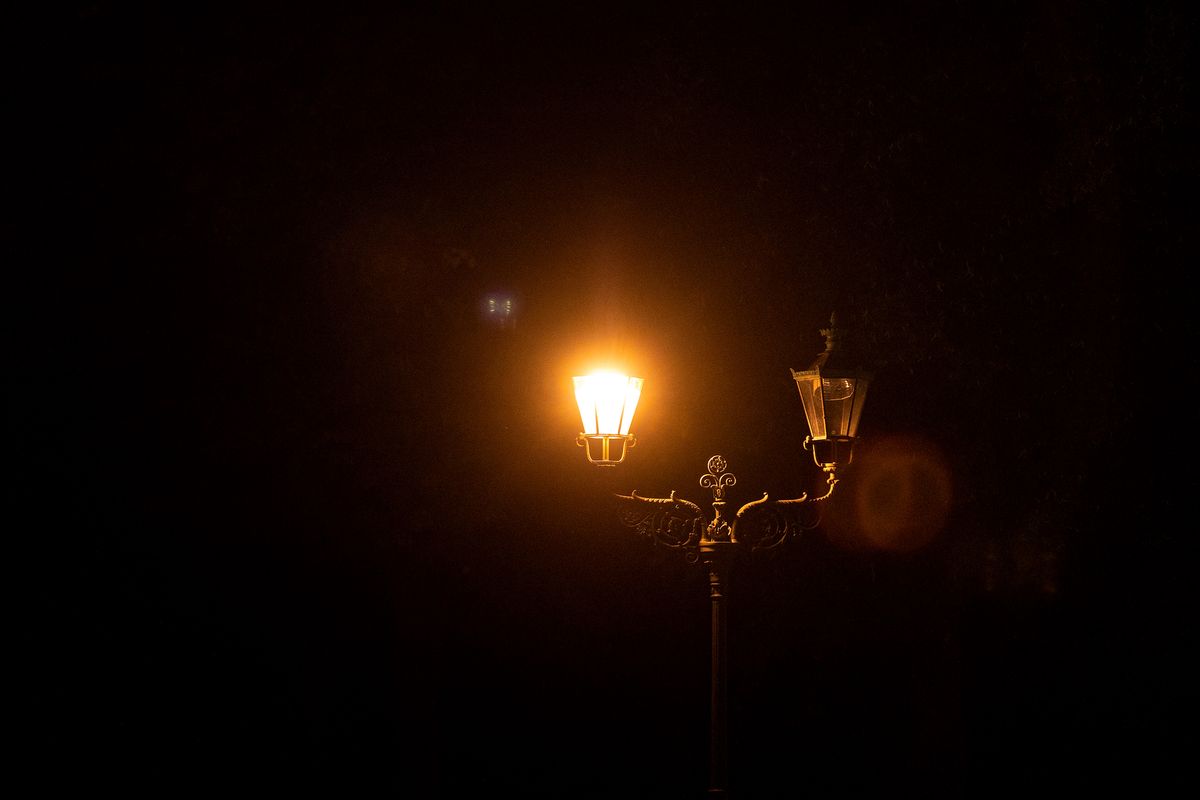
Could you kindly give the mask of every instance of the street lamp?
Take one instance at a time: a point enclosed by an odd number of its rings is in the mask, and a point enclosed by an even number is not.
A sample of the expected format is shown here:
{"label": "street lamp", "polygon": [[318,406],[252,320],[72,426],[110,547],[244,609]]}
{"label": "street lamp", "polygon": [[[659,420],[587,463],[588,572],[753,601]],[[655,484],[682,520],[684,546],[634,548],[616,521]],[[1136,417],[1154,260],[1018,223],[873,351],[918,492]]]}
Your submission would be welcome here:
{"label": "street lamp", "polygon": [[[827,474],[827,488],[821,496],[771,500],[767,493],[741,506],[731,518],[727,514],[726,490],[737,483],[724,456],[714,455],[707,461],[707,472],[699,478],[701,487],[712,490],[713,517],[709,520],[699,505],[678,497],[673,489],[667,498],[642,497],[635,492],[617,496],[619,519],[656,544],[680,551],[687,563],[701,563],[708,573],[711,605],[711,688],[709,797],[727,797],[728,757],[726,666],[726,597],[729,573],[736,554],[775,549],[796,533],[816,527],[819,521],[819,504],[833,495],[839,466],[849,464],[871,376],[846,360],[841,331],[832,315],[829,328],[821,329],[826,348],[806,371],[790,370],[798,388],[810,433],[803,446],[812,451],[814,462]],[[576,441],[587,449],[588,462],[612,468],[622,462],[635,440],[629,432],[644,380],[607,373],[573,379],[584,430]]]}
{"label": "street lamp", "polygon": [[585,448],[589,462],[598,466],[614,467],[623,461],[628,450],[636,444],[636,439],[629,431],[641,393],[643,379],[610,372],[601,372],[573,378],[576,399],[580,413],[583,430],[577,438],[577,443]]}
{"label": "street lamp", "polygon": [[837,481],[836,472],[838,465],[850,463],[860,417],[872,376],[848,358],[840,342],[843,332],[836,324],[836,315],[831,315],[830,327],[820,331],[826,340],[824,351],[819,354],[809,369],[801,371],[790,370],[800,394],[810,432],[803,443],[806,449],[811,448],[814,461],[827,475],[830,493]]}

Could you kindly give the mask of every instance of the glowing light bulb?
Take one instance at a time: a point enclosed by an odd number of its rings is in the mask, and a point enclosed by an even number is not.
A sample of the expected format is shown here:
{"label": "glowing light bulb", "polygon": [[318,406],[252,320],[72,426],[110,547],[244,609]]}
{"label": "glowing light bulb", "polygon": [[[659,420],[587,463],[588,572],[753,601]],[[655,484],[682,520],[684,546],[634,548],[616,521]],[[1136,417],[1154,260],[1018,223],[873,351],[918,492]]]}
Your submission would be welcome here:
{"label": "glowing light bulb", "polygon": [[596,435],[627,435],[641,394],[643,379],[610,372],[602,372],[574,378],[576,397],[585,433]]}

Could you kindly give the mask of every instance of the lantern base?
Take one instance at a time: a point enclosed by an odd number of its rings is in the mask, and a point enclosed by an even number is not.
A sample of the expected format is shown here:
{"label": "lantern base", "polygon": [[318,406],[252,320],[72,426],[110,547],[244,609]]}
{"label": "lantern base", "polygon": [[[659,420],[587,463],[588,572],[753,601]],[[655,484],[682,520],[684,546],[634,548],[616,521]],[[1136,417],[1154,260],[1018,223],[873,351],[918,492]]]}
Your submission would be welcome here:
{"label": "lantern base", "polygon": [[589,463],[603,467],[611,467],[620,464],[624,459],[628,450],[636,445],[636,438],[631,434],[622,435],[618,434],[588,434],[580,433],[577,438],[577,444],[585,449]]}
{"label": "lantern base", "polygon": [[839,466],[851,464],[853,447],[855,439],[851,437],[831,437],[815,440],[810,436],[805,438],[804,444],[805,450],[811,450],[815,464],[828,472],[834,470]]}

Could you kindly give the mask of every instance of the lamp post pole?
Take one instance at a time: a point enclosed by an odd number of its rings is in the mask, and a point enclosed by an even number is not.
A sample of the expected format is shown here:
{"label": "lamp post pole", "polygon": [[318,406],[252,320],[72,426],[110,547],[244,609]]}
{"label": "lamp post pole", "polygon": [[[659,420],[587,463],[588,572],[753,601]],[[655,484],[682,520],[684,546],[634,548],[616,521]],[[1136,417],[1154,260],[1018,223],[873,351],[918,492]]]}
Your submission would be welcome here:
{"label": "lamp post pole", "polygon": [[709,575],[709,586],[711,606],[711,687],[709,796],[714,798],[725,797],[728,780],[728,755],[726,619],[727,613],[725,593],[727,589],[729,554],[719,542],[703,547],[703,559]]}
{"label": "lamp post pole", "polygon": [[709,576],[709,590],[711,606],[711,662],[710,769],[709,794],[713,797],[725,797],[728,774],[727,669],[726,632],[726,593],[735,542],[732,537],[732,527],[722,518],[725,505],[725,489],[737,481],[733,474],[725,471],[725,459],[715,455],[708,463],[709,472],[701,477],[701,485],[713,490],[714,519],[707,526],[700,544],[700,555]]}
{"label": "lamp post pole", "polygon": [[[850,462],[858,424],[871,375],[839,363],[839,330],[832,316],[829,329],[823,329],[826,347],[807,371],[791,371],[800,393],[811,435],[803,443],[827,477],[827,489],[822,496],[771,500],[767,494],[740,507],[731,520],[726,514],[726,490],[737,482],[724,457],[716,454],[707,461],[708,471],[700,477],[699,485],[712,491],[713,518],[706,521],[701,507],[671,492],[665,499],[637,495],[615,495],[619,519],[657,545],[680,551],[688,563],[701,564],[708,574],[711,622],[711,688],[709,798],[728,797],[727,628],[727,599],[733,562],[740,553],[774,549],[793,536],[818,525],[820,503],[831,496],[838,481],[837,467]],[[635,442],[629,428],[642,393],[643,379],[609,373],[574,378],[576,397],[584,429],[576,440],[586,450],[588,462],[607,469],[619,465]]]}
{"label": "lamp post pole", "polygon": [[810,499],[807,494],[791,499],[771,500],[767,494],[740,507],[731,521],[726,514],[726,490],[737,483],[723,455],[714,455],[707,462],[708,471],[700,479],[700,486],[713,490],[713,517],[706,522],[700,506],[681,498],[673,490],[667,498],[643,497],[634,492],[629,495],[616,495],[619,516],[624,523],[661,546],[680,551],[687,562],[701,564],[708,575],[711,623],[711,650],[709,786],[708,793],[711,798],[723,798],[728,796],[727,609],[730,576],[734,562],[739,553],[774,549],[790,538],[817,525],[817,504],[830,497],[837,480],[831,472],[826,494]]}

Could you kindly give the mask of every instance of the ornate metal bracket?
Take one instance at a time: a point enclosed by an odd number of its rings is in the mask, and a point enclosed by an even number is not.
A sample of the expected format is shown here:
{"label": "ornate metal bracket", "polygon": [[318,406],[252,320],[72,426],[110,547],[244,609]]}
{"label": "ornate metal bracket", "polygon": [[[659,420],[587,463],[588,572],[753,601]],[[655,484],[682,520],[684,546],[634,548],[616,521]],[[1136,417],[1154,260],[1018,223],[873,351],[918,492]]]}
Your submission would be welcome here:
{"label": "ornate metal bracket", "polygon": [[726,490],[737,483],[736,475],[727,471],[728,464],[724,456],[714,455],[707,462],[707,472],[700,477],[700,486],[712,490],[713,517],[706,524],[701,506],[680,498],[673,489],[668,498],[646,498],[633,492],[629,495],[616,495],[619,519],[627,526],[632,527],[656,544],[681,551],[689,564],[699,562],[702,547],[711,550],[726,545],[748,545],[751,552],[774,549],[790,538],[816,527],[819,522],[819,514],[813,504],[831,496],[836,480],[831,473],[828,492],[817,498],[810,498],[805,494],[793,499],[770,500],[767,494],[742,506],[731,521],[726,518]]}
{"label": "ornate metal bracket", "polygon": [[811,436],[806,436],[803,442],[803,446],[806,451],[812,449],[815,463],[827,474],[827,490],[825,494],[816,498],[812,498],[812,502],[819,502],[825,500],[831,496],[836,485],[839,481],[836,474],[838,463],[834,462],[826,462],[824,463],[817,459],[817,453]]}
{"label": "ornate metal bracket", "polygon": [[631,434],[588,434],[580,433],[576,440],[577,445],[584,448],[589,463],[603,467],[615,466],[623,462],[628,450],[634,447],[637,443],[636,437]]}

